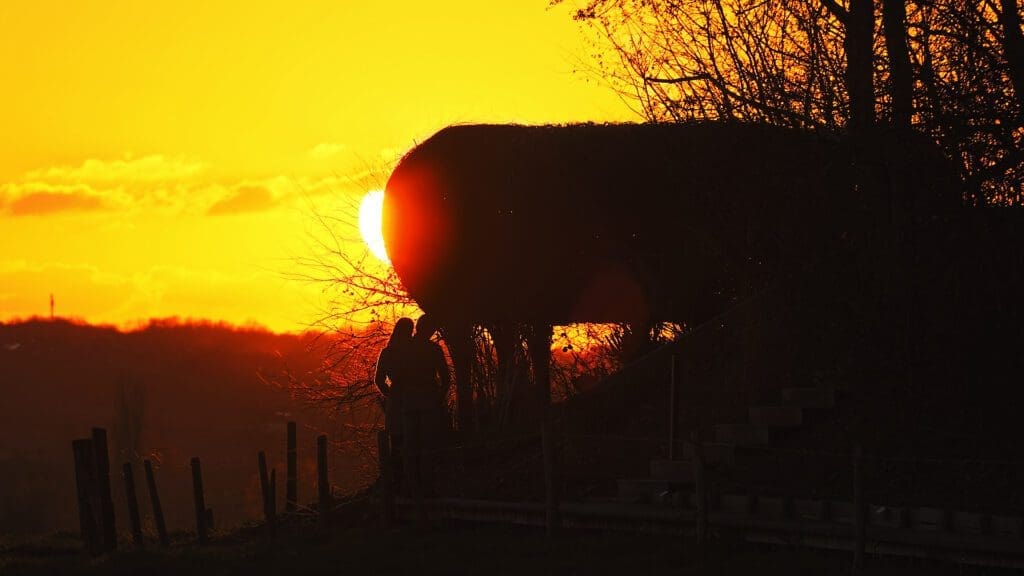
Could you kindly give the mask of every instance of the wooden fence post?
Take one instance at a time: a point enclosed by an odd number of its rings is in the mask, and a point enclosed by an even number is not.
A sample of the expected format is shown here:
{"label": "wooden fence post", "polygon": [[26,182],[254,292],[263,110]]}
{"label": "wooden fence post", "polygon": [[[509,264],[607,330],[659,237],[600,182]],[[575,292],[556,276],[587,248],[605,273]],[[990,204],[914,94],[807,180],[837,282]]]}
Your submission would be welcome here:
{"label": "wooden fence post", "polygon": [[125,491],[129,514],[134,546],[139,549],[144,548],[144,537],[140,517],[132,466],[130,462],[123,463],[123,478],[125,486]]}
{"label": "wooden fence post", "polygon": [[94,462],[96,469],[96,485],[99,497],[99,512],[97,516],[100,521],[102,544],[102,551],[111,552],[116,549],[117,541],[117,535],[114,510],[111,492],[110,467],[107,437],[107,431],[102,428],[92,428],[92,442],[95,455]]}
{"label": "wooden fence post", "polygon": [[863,569],[864,565],[866,542],[866,535],[867,507],[864,499],[863,478],[863,459],[862,446],[857,444],[854,451],[853,466],[854,488],[854,514],[855,534],[854,567],[857,571]]}
{"label": "wooden fence post", "polygon": [[390,441],[388,433],[381,429],[377,434],[379,469],[378,487],[382,506],[382,521],[385,527],[389,527],[394,524],[395,516],[394,482],[393,471],[391,464]]}
{"label": "wooden fence post", "polygon": [[669,439],[668,460],[675,460],[677,453],[678,429],[678,403],[679,399],[678,390],[678,355],[674,354],[671,357],[670,370],[669,427]]}
{"label": "wooden fence post", "polygon": [[72,442],[75,468],[75,473],[81,535],[83,543],[91,555],[98,555],[101,551],[97,503],[94,496],[96,492],[96,484],[94,476],[95,465],[94,461],[95,455],[91,439],[79,439]]}
{"label": "wooden fence post", "polygon": [[560,497],[558,485],[556,455],[556,448],[550,421],[546,420],[542,425],[541,435],[542,443],[542,452],[546,493],[546,525],[548,537],[553,536],[561,529],[562,521],[560,511]]}
{"label": "wooden fence post", "polygon": [[293,512],[297,510],[297,447],[296,422],[287,422],[287,468],[286,491],[286,511]]}
{"label": "wooden fence post", "polygon": [[276,532],[275,517],[274,489],[269,478],[265,452],[261,450],[258,454],[258,468],[263,510],[265,522],[265,527],[267,538],[273,538]]}
{"label": "wooden fence post", "polygon": [[318,479],[317,483],[318,491],[318,517],[319,527],[321,531],[327,531],[330,525],[331,493],[328,476],[327,445],[327,435],[319,435],[317,438],[317,463]]}
{"label": "wooden fence post", "polygon": [[154,474],[150,460],[144,460],[144,467],[148,490],[152,507],[154,520],[160,541],[162,547],[169,547],[169,539]]}
{"label": "wooden fence post", "polygon": [[272,533],[272,537],[276,531],[276,495],[277,491],[276,468],[271,468],[270,475],[269,509],[271,513],[271,522],[270,522]]}
{"label": "wooden fence post", "polygon": [[201,466],[200,459],[194,456],[191,460],[191,468],[193,480],[193,486],[194,506],[196,521],[198,544],[203,545],[208,544],[208,519],[209,513],[206,507],[203,489]]}

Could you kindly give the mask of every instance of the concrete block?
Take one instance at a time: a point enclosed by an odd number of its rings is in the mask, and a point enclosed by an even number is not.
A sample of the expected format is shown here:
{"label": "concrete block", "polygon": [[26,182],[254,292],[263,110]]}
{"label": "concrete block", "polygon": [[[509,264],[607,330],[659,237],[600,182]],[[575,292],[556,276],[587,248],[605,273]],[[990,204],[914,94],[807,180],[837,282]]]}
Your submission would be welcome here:
{"label": "concrete block", "polygon": [[820,409],[827,408],[831,408],[835,406],[835,392],[833,388],[821,387],[809,387],[805,388],[789,388],[781,390],[784,403],[789,406],[793,406],[803,408],[815,408]]}
{"label": "concrete block", "polygon": [[697,504],[697,497],[695,492],[688,492],[685,501],[688,506],[692,508],[696,508]]}
{"label": "concrete block", "polygon": [[833,501],[829,502],[830,517],[833,522],[852,525],[855,521],[854,508],[854,503],[846,501]]}
{"label": "concrete block", "polygon": [[795,518],[810,520],[826,520],[826,502],[822,500],[795,498],[792,503],[792,511]]}
{"label": "concrete block", "polygon": [[1002,516],[991,516],[991,533],[995,536],[1010,538],[1021,538],[1024,531],[1022,519],[1018,517]]}
{"label": "concrete block", "polygon": [[757,499],[757,513],[758,515],[774,519],[782,519],[786,517],[786,504],[784,498],[780,497],[773,497],[759,496]]}
{"label": "concrete block", "polygon": [[955,511],[951,515],[951,526],[954,531],[959,533],[976,534],[985,534],[989,532],[991,527],[991,519],[989,515],[978,513]]}
{"label": "concrete block", "polygon": [[751,425],[767,428],[790,428],[800,426],[803,422],[803,409],[795,406],[752,406],[748,408],[748,417]]}
{"label": "concrete block", "polygon": [[720,497],[720,509],[724,512],[736,514],[748,514],[751,512],[753,503],[750,495],[746,494],[722,494]]}
{"label": "concrete block", "polygon": [[947,515],[946,510],[937,508],[919,507],[911,510],[911,525],[915,530],[928,531],[945,531],[948,526]]}
{"label": "concrete block", "polygon": [[908,512],[905,508],[876,505],[869,506],[868,515],[868,523],[872,525],[893,528],[903,527],[909,525]]}
{"label": "concrete block", "polygon": [[652,501],[653,503],[667,506],[676,507],[682,506],[685,496],[683,493],[675,490],[670,490],[655,494]]}
{"label": "concrete block", "polygon": [[636,502],[651,503],[656,502],[662,493],[669,492],[671,487],[668,482],[660,481],[649,478],[638,478],[634,479],[617,479],[618,497]]}
{"label": "concrete block", "polygon": [[[736,446],[733,444],[719,443],[704,443],[702,446],[705,464],[709,466],[726,465],[730,465],[734,464],[736,459],[735,450]],[[684,450],[683,454],[685,460],[693,460],[693,444],[688,442],[684,446]]]}
{"label": "concrete block", "polygon": [[688,460],[668,460],[660,459],[650,461],[650,474],[653,479],[671,483],[681,483],[690,484],[694,482],[694,472],[695,462]]}
{"label": "concrete block", "polygon": [[736,445],[740,446],[745,445],[761,445],[768,444],[770,440],[770,431],[765,428],[743,424],[720,424],[715,426],[715,433],[716,441],[720,443]]}

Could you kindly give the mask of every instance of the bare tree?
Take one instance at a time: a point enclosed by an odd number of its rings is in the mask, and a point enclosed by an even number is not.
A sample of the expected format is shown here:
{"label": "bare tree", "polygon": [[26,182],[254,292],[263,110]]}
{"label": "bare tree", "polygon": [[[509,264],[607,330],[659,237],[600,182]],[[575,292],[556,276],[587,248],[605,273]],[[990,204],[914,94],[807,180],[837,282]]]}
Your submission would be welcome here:
{"label": "bare tree", "polygon": [[1024,100],[1019,95],[1024,89],[1024,46],[1020,26],[1020,8],[1014,0],[901,2],[890,0],[636,0],[589,0],[574,16],[596,35],[599,47],[598,71],[618,92],[637,104],[638,111],[651,121],[739,120],[805,128],[855,131],[880,121],[902,127],[910,126],[931,136],[957,164],[971,204],[1017,204],[1024,200]]}
{"label": "bare tree", "polygon": [[914,107],[913,102],[913,79],[907,39],[906,18],[906,3],[902,0],[883,0],[883,11],[884,32],[889,73],[890,91],[892,98],[892,123],[902,128],[911,128]]}
{"label": "bare tree", "polygon": [[999,5],[998,20],[1001,26],[1003,51],[1008,65],[1008,73],[1012,82],[1019,107],[1024,111],[1024,35],[1021,30],[1020,5],[1016,0],[1000,0]]}

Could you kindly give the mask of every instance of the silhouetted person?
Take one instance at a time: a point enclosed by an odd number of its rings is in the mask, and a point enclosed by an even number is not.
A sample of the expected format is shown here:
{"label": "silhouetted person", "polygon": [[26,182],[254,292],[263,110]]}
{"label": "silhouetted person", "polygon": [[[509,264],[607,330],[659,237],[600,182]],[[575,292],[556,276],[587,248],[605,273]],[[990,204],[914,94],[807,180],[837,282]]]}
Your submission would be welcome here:
{"label": "silhouetted person", "polygon": [[[430,420],[425,423],[429,428],[447,420],[447,397],[451,384],[450,374],[443,350],[432,338],[439,328],[430,315],[424,314],[417,320],[415,333],[410,347],[408,372],[409,382],[408,403],[405,410],[422,412],[424,417]],[[427,430],[427,432],[436,432],[436,430]]]}
{"label": "silhouetted person", "polygon": [[418,319],[408,355],[408,383],[405,400],[405,421],[404,428],[408,435],[408,447],[405,474],[411,481],[412,488],[430,492],[430,469],[422,467],[422,459],[416,457],[421,449],[431,449],[443,444],[450,427],[446,400],[451,380],[446,360],[440,345],[431,340],[438,328],[429,315],[423,315]]}
{"label": "silhouetted person", "polygon": [[404,434],[403,424],[407,392],[409,385],[409,356],[412,346],[413,320],[403,317],[397,321],[387,344],[378,357],[374,381],[384,399],[385,411],[385,429],[390,438],[393,454],[399,462],[397,456],[402,446]]}

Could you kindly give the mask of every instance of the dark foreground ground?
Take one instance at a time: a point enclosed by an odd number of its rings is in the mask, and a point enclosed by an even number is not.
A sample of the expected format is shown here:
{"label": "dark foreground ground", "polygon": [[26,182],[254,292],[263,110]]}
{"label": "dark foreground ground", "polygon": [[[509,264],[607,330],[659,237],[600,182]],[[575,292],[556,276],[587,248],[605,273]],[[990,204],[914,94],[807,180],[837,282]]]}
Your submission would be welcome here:
{"label": "dark foreground ground", "polygon": [[[349,527],[328,538],[317,537],[308,530],[292,530],[269,545],[255,529],[221,534],[213,544],[202,549],[182,539],[167,550],[125,551],[97,559],[86,557],[74,535],[62,534],[31,540],[3,540],[0,544],[0,573],[5,576],[65,574],[227,575],[302,574],[377,575],[483,574],[489,576],[511,574],[595,575],[670,574],[727,576],[753,573],[760,576],[852,573],[851,554],[731,543],[721,538],[707,560],[701,560],[695,550],[677,538],[607,533],[567,532],[549,540],[540,530],[487,526],[459,526],[421,530],[406,528]],[[1010,572],[965,567],[928,561],[870,557],[863,574],[904,575],[1004,574]]]}

